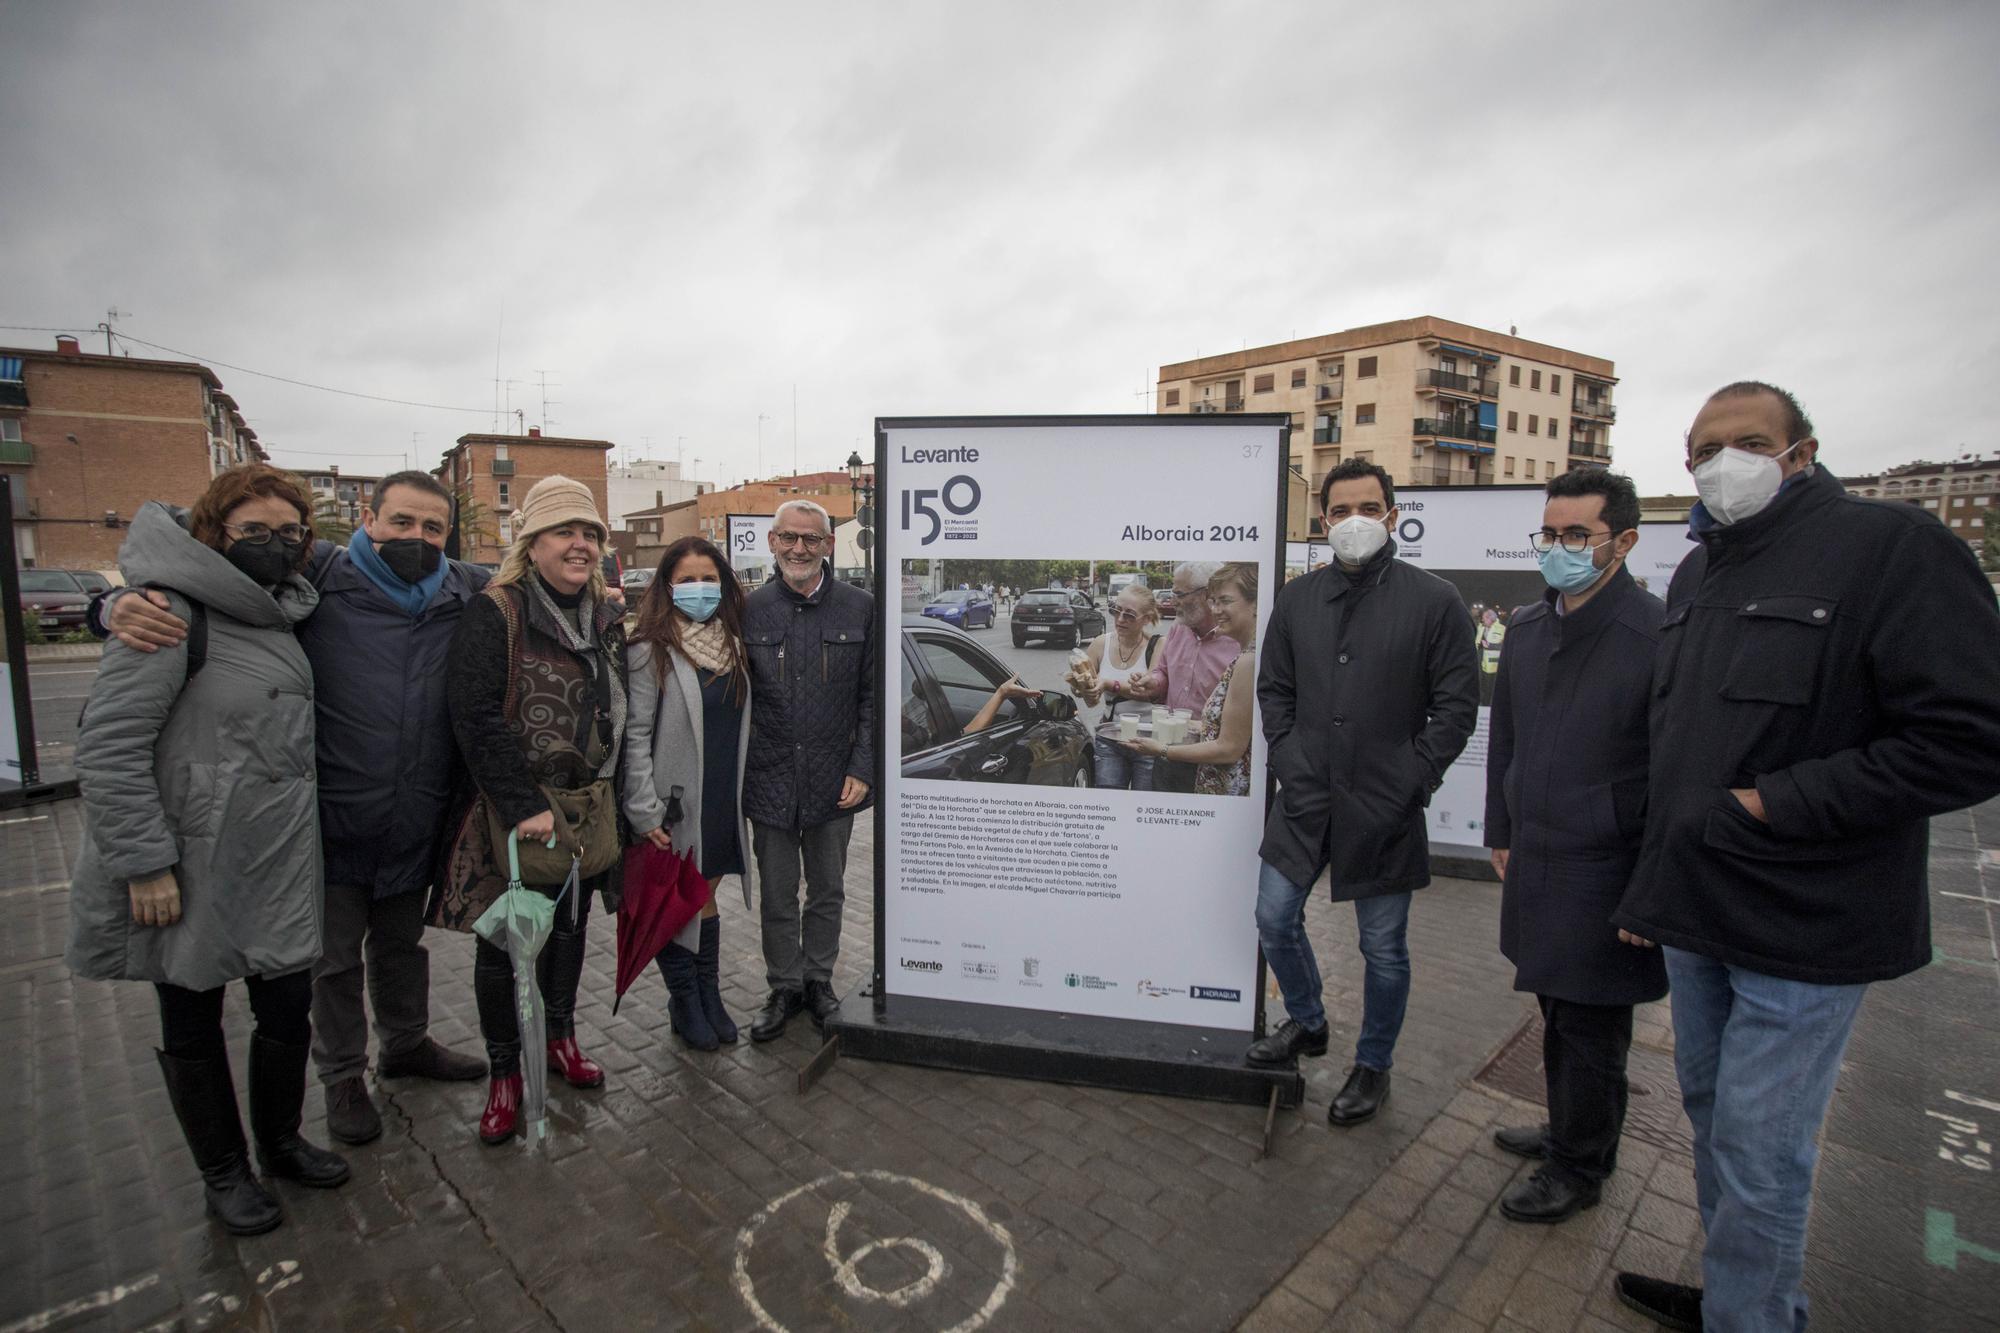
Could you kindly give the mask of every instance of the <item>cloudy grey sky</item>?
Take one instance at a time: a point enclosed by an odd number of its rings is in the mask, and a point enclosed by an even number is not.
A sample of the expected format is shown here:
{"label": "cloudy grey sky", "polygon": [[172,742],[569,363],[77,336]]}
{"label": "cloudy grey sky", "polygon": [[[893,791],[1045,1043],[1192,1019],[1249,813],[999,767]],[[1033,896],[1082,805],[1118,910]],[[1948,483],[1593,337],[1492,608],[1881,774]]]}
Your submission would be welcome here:
{"label": "cloudy grey sky", "polygon": [[[90,327],[114,304],[132,336],[254,370],[477,412],[390,407],[219,371],[281,463],[388,470],[410,449],[428,466],[459,432],[490,429],[495,377],[557,380],[552,428],[687,460],[711,480],[749,475],[780,470],[801,467],[838,467],[880,414],[1134,412],[1160,363],[1427,312],[1615,359],[1622,380],[1615,454],[1646,490],[1686,489],[1679,438],[1705,390],[1734,377],[1764,377],[1796,389],[1819,422],[1826,461],[1845,473],[1993,445],[1976,400],[2000,358],[2000,187],[1995,175],[2000,5],[1968,4],[833,4],[110,4],[87,0],[0,0],[0,230],[8,252],[0,324]],[[540,395],[525,382],[510,391],[535,424]]]}

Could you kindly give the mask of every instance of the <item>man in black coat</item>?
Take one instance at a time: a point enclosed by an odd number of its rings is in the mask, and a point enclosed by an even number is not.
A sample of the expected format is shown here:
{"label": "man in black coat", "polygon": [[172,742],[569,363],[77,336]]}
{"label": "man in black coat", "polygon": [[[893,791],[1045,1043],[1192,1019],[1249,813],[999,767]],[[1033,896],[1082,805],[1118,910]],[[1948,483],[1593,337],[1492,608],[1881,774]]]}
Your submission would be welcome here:
{"label": "man in black coat", "polygon": [[1273,773],[1281,785],[1260,850],[1257,921],[1262,948],[1283,993],[1289,1017],[1275,1032],[1250,1045],[1246,1058],[1254,1066],[1280,1066],[1329,1048],[1321,979],[1304,926],[1304,905],[1321,870],[1329,870],[1333,900],[1354,901],[1365,970],[1363,1011],[1354,1065],[1329,1110],[1329,1123],[1346,1127],[1372,1118],[1388,1096],[1393,1052],[1411,987],[1406,933],[1411,892],[1430,882],[1424,807],[1475,728],[1478,703],[1478,675],[1472,621],[1453,585],[1395,558],[1392,534],[1397,518],[1392,481],[1384,468],[1350,459],[1326,474],[1319,499],[1337,562],[1290,582],[1278,592],[1266,634],[1257,690]]}
{"label": "man in black coat", "polygon": [[1599,1202],[1601,1184],[1614,1170],[1628,1095],[1625,1071],[1635,1004],[1663,997],[1668,986],[1659,953],[1620,941],[1611,920],[1638,858],[1646,805],[1648,708],[1663,604],[1636,586],[1624,563],[1639,537],[1640,498],[1628,477],[1585,467],[1550,479],[1542,526],[1532,539],[1548,589],[1542,600],[1514,611],[1499,662],[1490,714],[1485,840],[1502,881],[1501,948],[1516,967],[1515,989],[1535,993],[1542,1014],[1549,1122],[1496,1133],[1499,1147],[1546,1163],[1500,1201],[1502,1214],[1517,1221],[1555,1224]]}
{"label": "man in black coat", "polygon": [[1926,873],[1929,817],[1988,799],[2000,786],[2000,621],[1993,590],[1963,541],[1916,505],[1855,498],[1821,465],[1810,421],[1789,393],[1748,381],[1722,388],[1700,409],[1687,438],[1687,462],[1701,497],[1689,520],[1698,545],[1676,570],[1665,609],[1651,718],[1649,803],[1640,862],[1614,920],[1631,938],[1665,945],[1683,1103],[1694,1129],[1698,1199],[1706,1234],[1701,1291],[1626,1272],[1616,1279],[1620,1300],[1672,1326],[1762,1330],[1805,1326],[1806,1306],[1800,1282],[1818,1133],[1866,985],[1908,973],[1931,961]]}
{"label": "man in black coat", "polygon": [[[767,539],[780,577],[755,590],[746,600],[744,633],[752,680],[752,715],[743,787],[744,814],[751,820],[769,998],[750,1034],[755,1042],[774,1039],[803,1007],[819,1026],[839,1008],[832,986],[844,905],[843,880],[854,812],[866,804],[874,778],[874,604],[870,593],[833,579],[827,568],[833,542],[830,516],[815,502],[794,500],[779,507]],[[806,887],[803,920],[798,903],[802,863]]]}
{"label": "man in black coat", "polygon": [[[341,1142],[360,1145],[380,1136],[382,1124],[365,1082],[369,1019],[362,1000],[365,982],[377,1030],[379,1076],[463,1081],[486,1075],[483,1060],[446,1049],[429,1036],[429,956],[422,943],[425,910],[452,794],[456,750],[446,706],[445,659],[465,605],[487,582],[487,571],[442,556],[453,519],[453,496],[430,474],[409,470],[383,478],[347,547],[318,542],[307,573],[321,594],[318,609],[297,627],[298,637],[313,667],[321,845],[325,871],[324,955],[313,971],[313,1060],[327,1092],[328,1131]],[[126,596],[105,602],[106,628],[143,652],[180,642],[188,627],[146,597]]]}

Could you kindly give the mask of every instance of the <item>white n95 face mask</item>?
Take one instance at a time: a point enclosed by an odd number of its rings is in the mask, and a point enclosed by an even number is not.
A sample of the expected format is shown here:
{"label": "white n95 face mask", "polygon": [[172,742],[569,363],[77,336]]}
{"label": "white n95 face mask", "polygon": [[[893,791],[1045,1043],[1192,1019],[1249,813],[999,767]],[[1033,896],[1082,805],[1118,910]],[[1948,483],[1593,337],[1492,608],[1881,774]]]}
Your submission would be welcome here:
{"label": "white n95 face mask", "polygon": [[1363,515],[1355,515],[1335,524],[1328,535],[1338,560],[1356,566],[1366,563],[1387,544],[1389,534],[1383,520]]}
{"label": "white n95 face mask", "polygon": [[1692,472],[1703,507],[1721,524],[1731,524],[1752,517],[1767,507],[1785,479],[1780,461],[1796,449],[1801,440],[1774,457],[1726,446],[1714,457],[1696,466]]}

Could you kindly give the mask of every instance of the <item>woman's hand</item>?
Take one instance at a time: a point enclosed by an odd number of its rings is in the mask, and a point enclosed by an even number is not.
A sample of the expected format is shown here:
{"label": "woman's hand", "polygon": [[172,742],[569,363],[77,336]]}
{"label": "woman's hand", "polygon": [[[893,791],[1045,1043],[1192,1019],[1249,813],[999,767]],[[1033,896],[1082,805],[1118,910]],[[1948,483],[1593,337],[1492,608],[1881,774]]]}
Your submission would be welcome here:
{"label": "woman's hand", "polygon": [[1166,758],[1167,747],[1156,740],[1144,737],[1119,743],[1136,754],[1159,758]]}
{"label": "woman's hand", "polygon": [[172,926],[182,918],[181,898],[176,877],[170,869],[155,878],[130,881],[128,889],[133,920],[138,925],[156,927]]}
{"label": "woman's hand", "polygon": [[647,831],[645,835],[653,847],[664,852],[670,852],[674,849],[671,836],[664,826]]}
{"label": "woman's hand", "polygon": [[522,841],[534,840],[546,843],[554,836],[555,824],[553,811],[545,810],[517,824],[517,833]]}

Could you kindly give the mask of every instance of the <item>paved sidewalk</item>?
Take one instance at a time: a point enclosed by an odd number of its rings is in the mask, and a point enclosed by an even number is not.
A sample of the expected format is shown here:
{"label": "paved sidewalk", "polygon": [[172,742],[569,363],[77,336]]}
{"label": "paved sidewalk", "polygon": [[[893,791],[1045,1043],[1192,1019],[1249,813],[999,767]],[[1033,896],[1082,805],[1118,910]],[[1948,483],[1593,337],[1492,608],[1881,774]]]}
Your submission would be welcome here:
{"label": "paved sidewalk", "polygon": [[[1024,1329],[1429,1328],[1647,1328],[1608,1296],[1613,1267],[1693,1274],[1698,1239],[1688,1158],[1629,1138],[1604,1204],[1561,1228],[1520,1228],[1493,1215],[1496,1199],[1526,1167],[1490,1145],[1495,1124],[1531,1122],[1540,1112],[1472,1082],[1531,1012],[1494,947],[1497,888],[1447,879],[1418,895],[1411,920],[1415,986],[1389,1107],[1376,1122],[1341,1133],[1324,1125],[1325,1106],[1344,1075],[1359,999],[1352,912],[1316,900],[1308,920],[1331,979],[1335,1055],[1308,1063],[1308,1104],[1281,1119],[1273,1158],[1258,1160],[1261,1113],[1245,1108],[843,1061],[804,1099],[793,1082],[817,1045],[804,1021],[772,1045],[689,1054],[666,1034],[661,982],[648,975],[611,1016],[612,923],[597,918],[578,1016],[584,1044],[611,1072],[601,1092],[552,1091],[554,1134],[544,1150],[482,1147],[473,1133],[484,1085],[379,1084],[385,1136],[349,1154],[356,1176],[338,1192],[279,1187],[289,1224],[266,1236],[236,1241],[210,1225],[152,1058],[158,1023],[147,987],[76,982],[61,965],[68,867],[82,830],[75,803],[0,815],[0,1049],[11,1070],[0,1099],[0,1330],[95,1328],[760,1328]],[[1940,964],[1870,995],[1831,1116],[1809,1268],[1817,1328],[1993,1328],[2000,1305],[2000,1206],[1990,1146],[2000,1135],[2000,977],[1992,926],[2000,885],[1998,806],[1938,823],[1934,867]],[[434,1030],[447,1043],[476,1050],[468,938],[432,932]],[[734,882],[724,885],[726,995],[741,1020],[762,1000],[761,963]],[[858,986],[868,963],[867,829],[856,830],[840,989]],[[1663,1005],[1641,1014],[1640,1042],[1671,1044]],[[240,1060],[249,1018],[237,987],[227,1021]],[[321,1097],[308,1097],[308,1133],[323,1136]]]}

